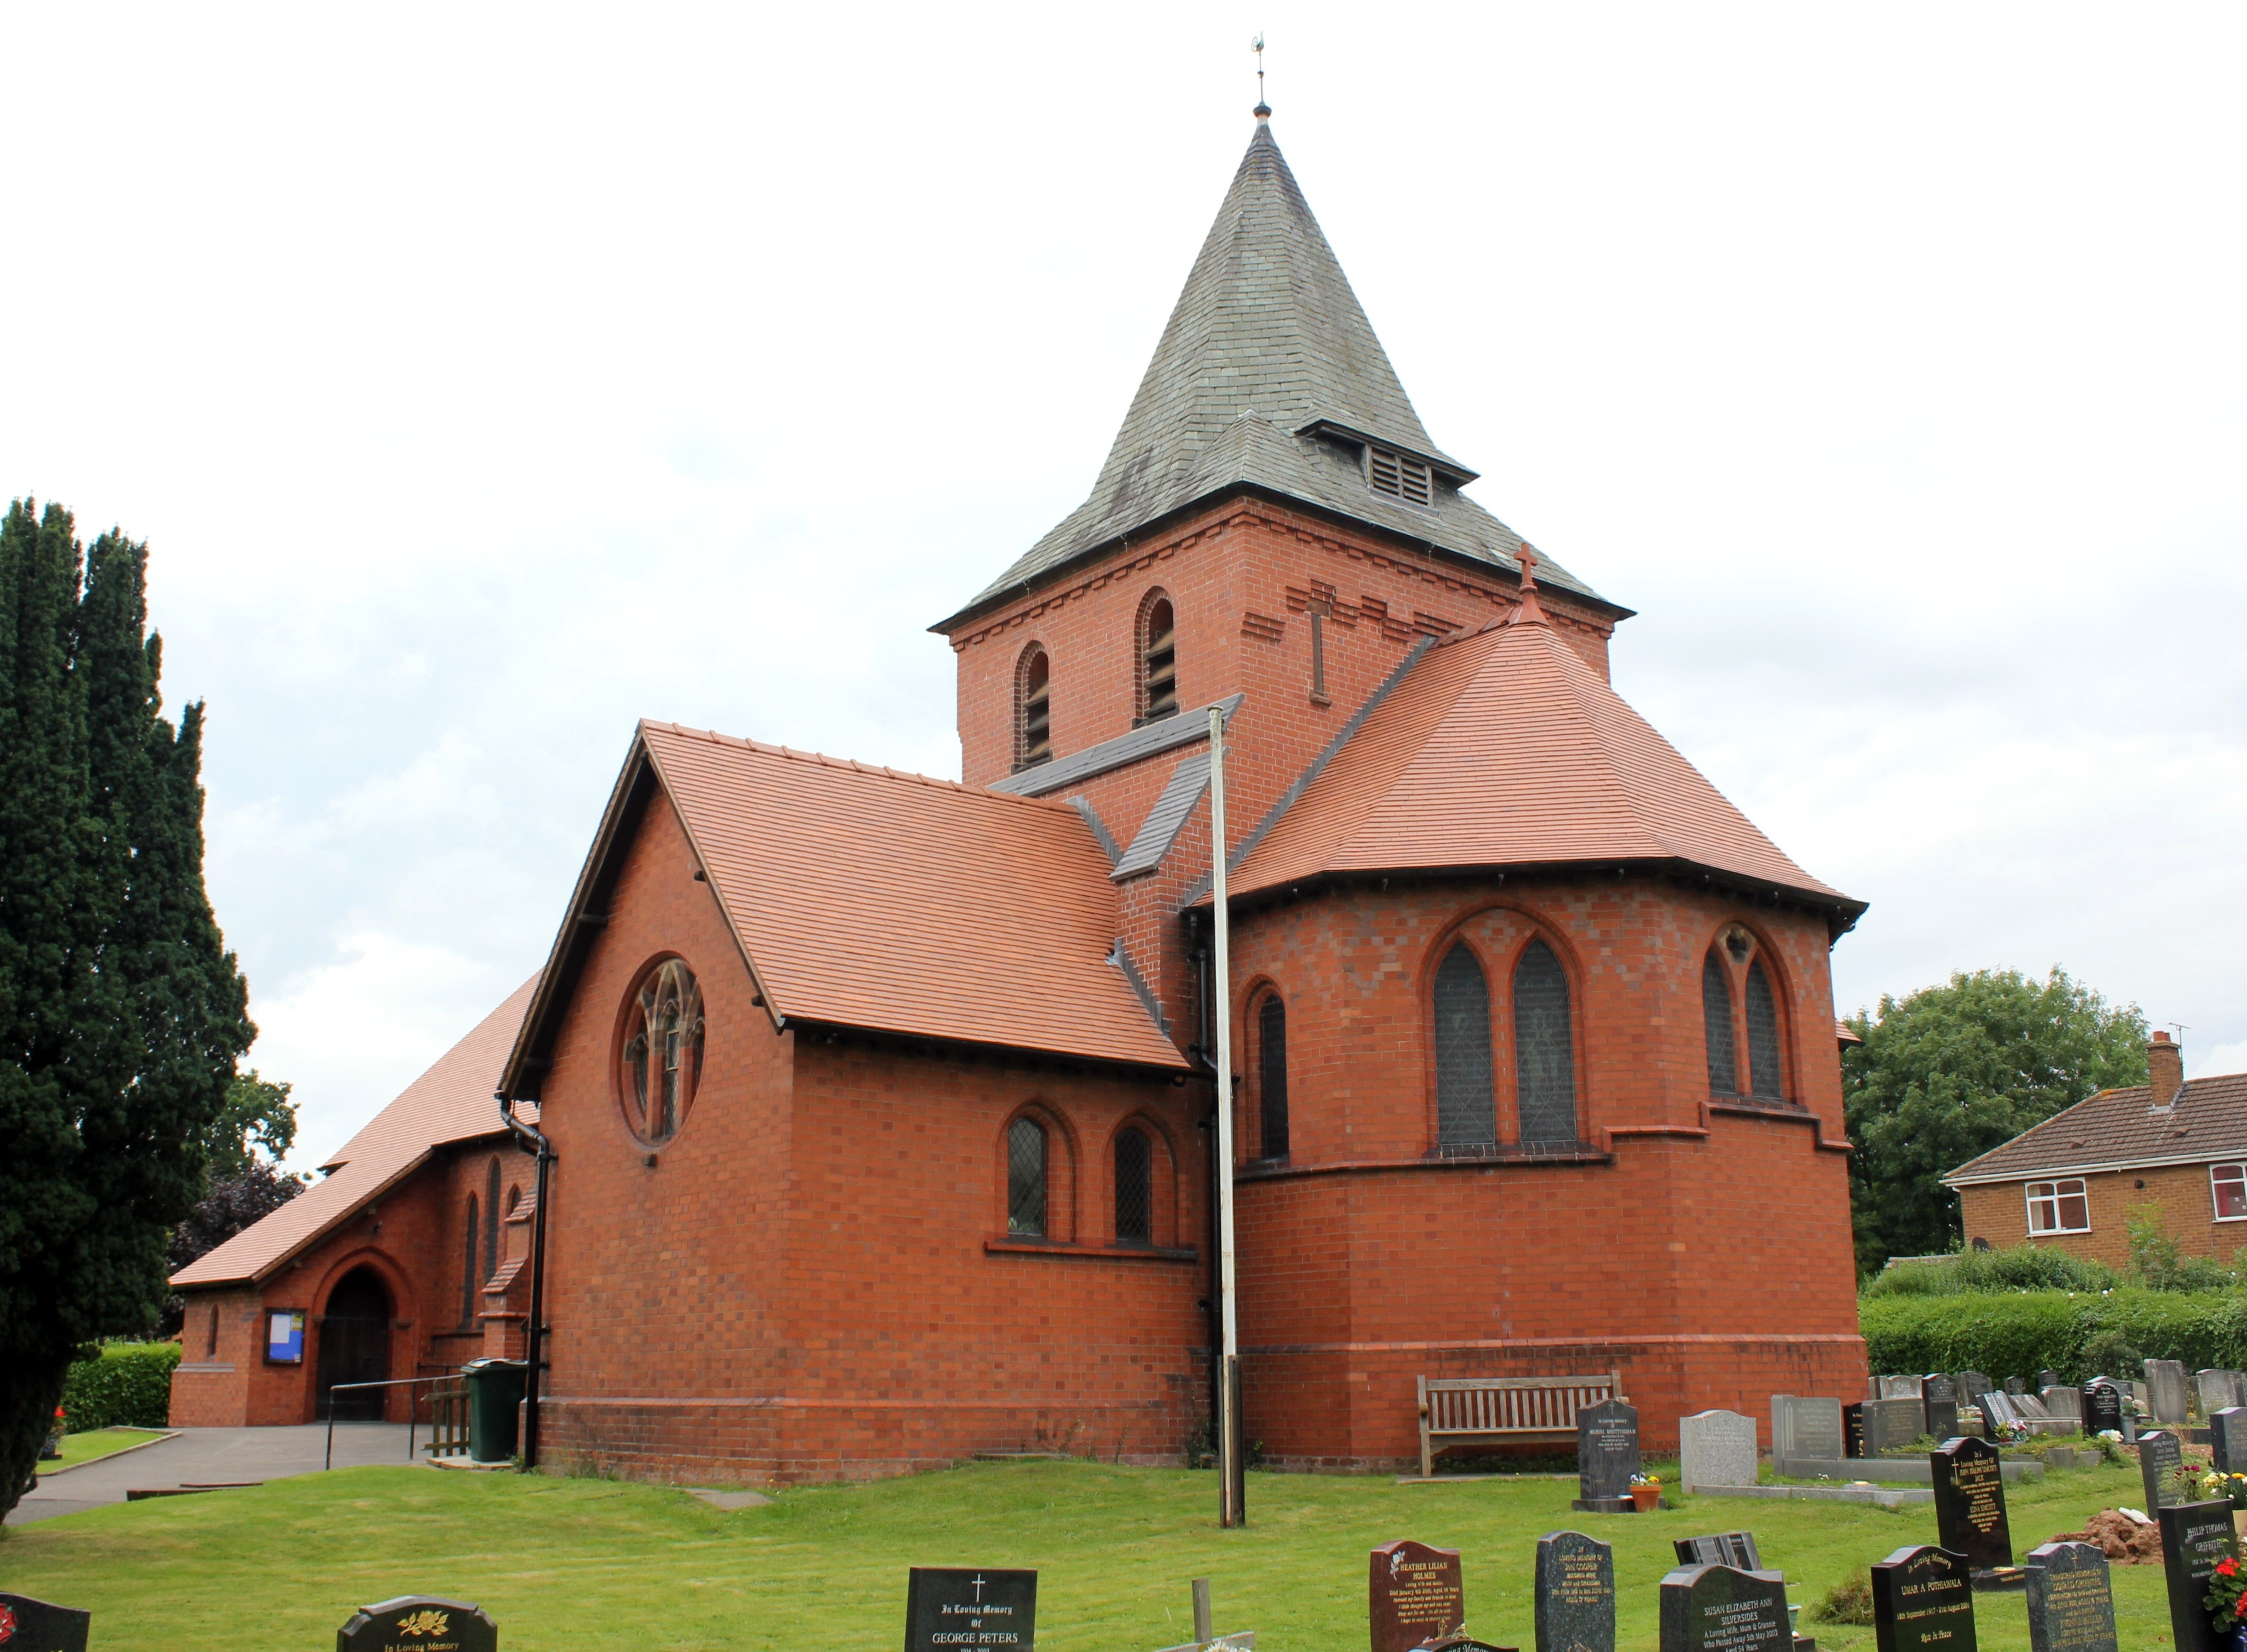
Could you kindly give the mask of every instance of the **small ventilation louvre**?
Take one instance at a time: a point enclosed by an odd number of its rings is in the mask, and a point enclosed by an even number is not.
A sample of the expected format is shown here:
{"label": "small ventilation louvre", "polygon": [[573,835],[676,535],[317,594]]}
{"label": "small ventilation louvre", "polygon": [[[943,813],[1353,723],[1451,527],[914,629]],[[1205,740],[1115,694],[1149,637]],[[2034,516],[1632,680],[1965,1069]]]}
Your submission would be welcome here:
{"label": "small ventilation louvre", "polygon": [[1424,506],[1432,503],[1431,473],[1426,464],[1387,449],[1369,447],[1367,450],[1368,474],[1373,490]]}

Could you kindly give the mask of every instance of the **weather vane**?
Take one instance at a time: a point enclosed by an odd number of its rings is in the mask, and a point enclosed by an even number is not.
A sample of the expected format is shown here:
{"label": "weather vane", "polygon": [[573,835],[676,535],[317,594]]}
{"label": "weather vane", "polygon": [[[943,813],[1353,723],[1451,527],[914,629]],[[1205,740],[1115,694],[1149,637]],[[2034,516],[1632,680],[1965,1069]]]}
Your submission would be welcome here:
{"label": "weather vane", "polygon": [[1252,40],[1252,51],[1256,54],[1259,90],[1258,104],[1253,113],[1260,120],[1268,118],[1271,113],[1264,95],[1264,80],[1265,73],[1262,59],[1265,45],[1265,37],[1260,31]]}

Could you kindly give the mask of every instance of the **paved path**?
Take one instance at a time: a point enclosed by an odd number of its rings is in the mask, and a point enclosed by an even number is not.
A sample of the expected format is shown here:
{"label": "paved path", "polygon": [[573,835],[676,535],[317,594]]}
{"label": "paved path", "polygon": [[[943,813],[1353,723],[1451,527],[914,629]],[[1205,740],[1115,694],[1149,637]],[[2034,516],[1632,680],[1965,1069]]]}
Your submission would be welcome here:
{"label": "paved path", "polygon": [[[196,1483],[258,1482],[321,1471],[327,1437],[326,1424],[280,1427],[190,1429],[169,1439],[44,1478],[5,1518],[7,1525],[18,1525],[125,1501],[129,1489],[171,1487]],[[338,1423],[334,1428],[334,1463],[337,1467],[406,1463],[407,1428],[384,1423]],[[417,1431],[420,1441],[428,1437],[426,1426]]]}

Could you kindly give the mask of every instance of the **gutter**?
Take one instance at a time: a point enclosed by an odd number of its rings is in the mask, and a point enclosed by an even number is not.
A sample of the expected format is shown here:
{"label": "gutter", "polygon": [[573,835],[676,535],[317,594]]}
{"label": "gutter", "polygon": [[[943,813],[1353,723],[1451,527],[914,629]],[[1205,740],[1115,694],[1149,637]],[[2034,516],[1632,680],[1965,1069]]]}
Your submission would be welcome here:
{"label": "gutter", "polygon": [[522,1447],[522,1472],[534,1471],[538,1463],[541,1378],[547,1363],[543,1357],[546,1334],[544,1294],[546,1239],[550,1168],[556,1157],[550,1141],[540,1130],[517,1117],[506,1089],[495,1092],[502,1119],[523,1151],[536,1155],[535,1206],[531,1252],[531,1290],[526,1338],[527,1365]]}

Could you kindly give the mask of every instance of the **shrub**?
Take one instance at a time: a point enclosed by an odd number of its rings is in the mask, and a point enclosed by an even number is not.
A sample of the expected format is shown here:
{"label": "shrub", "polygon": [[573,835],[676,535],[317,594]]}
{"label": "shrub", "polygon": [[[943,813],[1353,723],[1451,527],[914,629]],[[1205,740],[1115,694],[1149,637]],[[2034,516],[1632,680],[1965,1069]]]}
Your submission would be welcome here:
{"label": "shrub", "polygon": [[2145,1355],[2120,1329],[2111,1326],[2100,1330],[2086,1341],[2082,1354],[2085,1382],[2094,1376],[2138,1373],[2142,1369]]}
{"label": "shrub", "polygon": [[161,1428],[167,1423],[170,1377],[182,1354],[179,1344],[169,1342],[110,1344],[101,1348],[99,1357],[73,1363],[69,1369],[63,1402],[68,1430],[73,1432],[113,1426]]}
{"label": "shrub", "polygon": [[2010,1250],[1964,1253],[1941,1259],[1908,1262],[1882,1271],[1865,1285],[1866,1297],[1950,1295],[2046,1290],[2103,1292],[2121,1283],[2112,1270],[2099,1261],[2025,1244]]}
{"label": "shrub", "polygon": [[1812,1605],[1806,1614],[1812,1621],[1850,1625],[1869,1625],[1875,1622],[1868,1567],[1860,1567]]}
{"label": "shrub", "polygon": [[2235,1290],[2197,1293],[2119,1287],[2107,1295],[2045,1291],[2010,1294],[1888,1295],[1861,1303],[1861,1323],[1873,1370],[1892,1372],[1978,1369],[1995,1376],[2028,1375],[2047,1366],[2076,1382],[2095,1375],[2135,1376],[2139,1362],[2129,1355],[2178,1359],[2188,1368],[2247,1368],[2247,1296]]}

